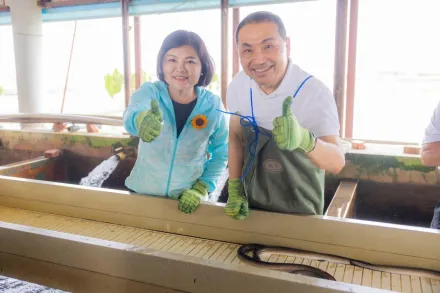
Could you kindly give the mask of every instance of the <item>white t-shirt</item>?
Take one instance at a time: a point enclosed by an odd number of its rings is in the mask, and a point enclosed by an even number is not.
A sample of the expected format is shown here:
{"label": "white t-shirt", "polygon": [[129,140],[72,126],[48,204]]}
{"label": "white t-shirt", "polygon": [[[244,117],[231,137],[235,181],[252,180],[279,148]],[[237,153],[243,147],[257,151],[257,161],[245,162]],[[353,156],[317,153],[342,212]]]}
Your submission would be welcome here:
{"label": "white t-shirt", "polygon": [[428,143],[439,142],[440,140],[440,103],[439,103],[436,108],[431,119],[430,123],[426,129],[425,131],[425,135],[423,141],[423,143]]}
{"label": "white t-shirt", "polygon": [[[227,91],[227,105],[228,111],[234,113],[239,111],[241,115],[247,116],[251,116],[250,88],[252,88],[252,96],[254,112],[254,116],[258,126],[271,130],[273,129],[273,122],[275,118],[282,115],[282,106],[284,101],[287,96],[293,96],[296,91],[304,80],[310,75],[298,66],[289,61],[287,72],[279,87],[275,91],[268,95],[263,92],[257,83],[253,80],[243,71],[238,73],[230,84]],[[314,77],[307,80],[302,86],[292,103],[292,113],[297,119],[301,126],[309,130],[317,137],[333,135],[339,136],[340,125],[335,100],[330,90],[321,81]]]}

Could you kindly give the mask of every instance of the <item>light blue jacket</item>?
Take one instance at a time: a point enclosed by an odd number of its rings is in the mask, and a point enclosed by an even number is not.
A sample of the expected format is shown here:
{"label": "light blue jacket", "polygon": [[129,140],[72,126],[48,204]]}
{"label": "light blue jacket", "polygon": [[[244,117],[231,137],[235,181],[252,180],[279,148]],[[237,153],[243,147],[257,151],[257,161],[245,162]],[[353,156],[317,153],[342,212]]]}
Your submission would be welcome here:
{"label": "light blue jacket", "polygon": [[[190,188],[199,179],[207,185],[209,193],[215,190],[218,179],[227,166],[229,121],[227,115],[217,110],[225,111],[220,98],[204,88],[196,87],[197,102],[178,138],[174,110],[166,83],[159,81],[153,83],[149,82],[144,84],[132,95],[129,105],[124,112],[123,119],[126,130],[132,135],[138,136],[136,118],[139,113],[151,109],[151,102],[153,98],[157,100],[163,115],[164,122],[161,133],[153,142],[149,143],[140,140],[137,160],[131,173],[125,183],[127,187],[138,193],[174,197],[178,196],[186,189]],[[206,127],[199,130],[192,127],[191,120],[198,115],[205,115],[208,121]]]}

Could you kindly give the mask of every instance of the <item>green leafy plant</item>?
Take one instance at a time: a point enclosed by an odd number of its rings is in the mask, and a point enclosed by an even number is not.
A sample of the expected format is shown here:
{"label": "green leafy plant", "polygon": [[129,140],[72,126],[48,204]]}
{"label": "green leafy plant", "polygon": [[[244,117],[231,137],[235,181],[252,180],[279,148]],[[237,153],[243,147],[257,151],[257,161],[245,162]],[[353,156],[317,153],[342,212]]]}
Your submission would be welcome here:
{"label": "green leafy plant", "polygon": [[[146,72],[144,71],[142,71],[141,80],[141,85],[146,82],[149,81],[153,81],[153,76],[152,78],[151,74],[146,74]],[[132,73],[131,78],[131,83],[132,91],[135,91],[136,89],[136,74],[134,73]]]}
{"label": "green leafy plant", "polygon": [[215,91],[219,91],[220,87],[220,82],[219,77],[217,73],[214,73],[213,77],[212,78],[211,82],[207,87],[208,90],[215,92]]}
{"label": "green leafy plant", "polygon": [[0,86],[0,97],[2,95],[4,90],[2,86]]}
{"label": "green leafy plant", "polygon": [[107,91],[107,92],[111,98],[112,98],[122,90],[122,87],[124,83],[124,75],[121,73],[115,68],[113,73],[104,75],[105,87]]}

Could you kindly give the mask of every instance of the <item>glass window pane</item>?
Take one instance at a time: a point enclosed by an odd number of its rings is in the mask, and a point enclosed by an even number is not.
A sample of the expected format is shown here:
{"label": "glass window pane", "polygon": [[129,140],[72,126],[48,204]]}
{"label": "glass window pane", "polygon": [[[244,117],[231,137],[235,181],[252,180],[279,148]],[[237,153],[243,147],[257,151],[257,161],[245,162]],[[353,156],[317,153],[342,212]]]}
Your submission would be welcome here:
{"label": "glass window pane", "polygon": [[[123,54],[122,31],[122,21],[120,17],[115,18],[78,21],[77,34],[70,72],[68,90],[66,97],[66,112],[72,113],[110,115],[121,115],[125,107]],[[111,87],[106,88],[105,75],[109,75],[113,77],[114,90],[107,90]]]}
{"label": "glass window pane", "polygon": [[5,114],[9,114],[18,113],[18,109],[17,88],[16,82],[15,61],[14,48],[12,30],[12,26],[8,25],[9,26],[0,26],[0,101],[1,105],[0,109],[0,113]]}
{"label": "glass window pane", "polygon": [[353,136],[359,138],[391,141],[410,142],[421,142],[426,127],[436,105],[440,98],[440,43],[436,38],[440,24],[438,13],[440,9],[440,0],[362,0],[359,4],[357,59],[355,103]]}
{"label": "glass window pane", "polygon": [[[125,106],[123,70],[122,22],[121,17],[104,19],[84,20],[77,21],[76,31],[63,113],[106,115],[121,115]],[[45,85],[45,92],[54,102],[54,113],[60,113],[61,105],[71,50],[75,20],[65,22],[44,23],[45,67],[46,80]],[[106,88],[105,75],[114,76],[112,86]]]}

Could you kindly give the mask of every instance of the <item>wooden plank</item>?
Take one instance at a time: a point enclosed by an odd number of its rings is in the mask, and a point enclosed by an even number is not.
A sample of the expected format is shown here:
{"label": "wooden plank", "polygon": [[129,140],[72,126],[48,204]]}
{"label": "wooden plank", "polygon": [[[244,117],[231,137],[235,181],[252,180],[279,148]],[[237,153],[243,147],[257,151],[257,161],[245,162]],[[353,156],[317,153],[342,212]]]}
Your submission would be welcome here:
{"label": "wooden plank", "polygon": [[412,292],[411,283],[410,277],[406,275],[402,275],[401,277],[402,285],[402,292],[406,293],[410,293]]}
{"label": "wooden plank", "polygon": [[334,276],[337,281],[342,282],[343,280],[345,269],[345,265],[343,264],[337,264],[335,274]]}
{"label": "wooden plank", "polygon": [[368,269],[364,269],[363,272],[362,283],[360,283],[364,286],[372,287],[372,280],[373,276],[372,275],[372,271]]}
{"label": "wooden plank", "polygon": [[325,214],[327,216],[342,218],[352,218],[354,215],[356,192],[358,181],[342,180],[339,185],[329,206]]}
{"label": "wooden plank", "polygon": [[278,245],[337,255],[361,260],[375,264],[397,265],[433,269],[440,268],[440,252],[438,245],[440,238],[440,231],[429,229],[349,219],[337,219],[329,217],[289,215],[252,210],[246,221],[236,221],[225,216],[222,204],[202,204],[194,214],[187,215],[178,211],[176,200],[132,194],[124,191],[83,187],[0,176],[0,204],[15,207],[124,225],[235,243],[245,243],[254,242],[269,245]]}
{"label": "wooden plank", "polygon": [[[174,243],[180,240],[184,242],[187,237],[178,235],[159,232],[155,232],[154,236],[152,236],[147,240],[138,242],[144,246],[164,251]],[[88,220],[80,220],[89,222],[89,224],[99,224],[99,234],[93,234],[94,237],[105,236],[111,231],[125,231],[113,239],[113,241],[118,237],[128,240],[126,237],[131,234],[152,233],[152,231],[106,223],[98,223]],[[12,219],[18,223],[29,222],[25,219],[44,218],[45,214],[37,212],[4,207],[0,207],[0,219]],[[198,241],[188,255],[208,259],[220,245],[225,244],[217,241],[198,239]],[[339,281],[343,272],[342,282],[346,283],[361,284],[362,272],[362,268],[356,267],[353,273],[354,266],[339,264],[335,275]],[[60,216],[50,215],[52,226],[61,232],[67,232],[63,227],[68,224],[74,223],[76,219],[64,216]],[[378,277],[374,281],[374,286],[389,290],[391,289],[391,276],[387,273],[374,272],[378,276],[381,274],[382,278],[380,283]],[[265,253],[262,258],[271,262],[282,263],[286,262],[288,257],[284,255]],[[296,262],[301,264],[319,267],[321,262],[314,260],[298,258]],[[398,291],[395,287],[400,285],[400,275],[394,275],[393,278],[393,290]],[[421,283],[422,288],[422,292],[432,292],[429,279],[425,279],[428,281],[428,285]],[[241,263],[234,252],[234,255],[230,255],[229,260],[233,264],[239,264]],[[290,264],[294,261],[295,257],[290,257]],[[326,270],[327,264],[321,269]],[[396,283],[396,276],[399,278]],[[355,280],[357,274],[358,281]]]}
{"label": "wooden plank", "polygon": [[217,260],[225,251],[230,244],[228,243],[222,243],[220,247],[209,259],[213,260]]}
{"label": "wooden plank", "polygon": [[149,292],[154,293],[170,293],[185,292],[147,284],[139,282],[115,277],[90,271],[83,270],[52,263],[0,252],[0,270],[2,274],[9,277],[34,283],[71,292],[93,293],[97,292],[116,293],[124,292],[137,293]]}
{"label": "wooden plank", "polygon": [[398,292],[402,292],[401,279],[400,275],[396,274],[392,274],[391,277],[391,290],[394,291]]}
{"label": "wooden plank", "polygon": [[422,293],[421,285],[419,277],[411,276],[410,277],[411,283],[411,287],[412,293]]}
{"label": "wooden plank", "polygon": [[348,265],[346,265],[345,268],[344,276],[343,278],[343,282],[351,284],[353,280],[354,270],[354,266]]}
{"label": "wooden plank", "polygon": [[387,290],[391,290],[391,274],[386,272],[382,272],[381,275],[381,288]]}
{"label": "wooden plank", "polygon": [[440,281],[438,280],[431,279],[430,282],[431,280],[431,285],[433,292],[434,293],[440,293]]}
{"label": "wooden plank", "polygon": [[353,284],[361,285],[362,283],[362,281],[363,269],[359,267],[355,267],[353,279]]}
{"label": "wooden plank", "polygon": [[217,262],[144,248],[102,240],[94,239],[7,223],[0,222],[0,250],[5,254],[10,254],[43,262],[48,262],[53,264],[92,272],[166,288],[188,292],[256,292],[308,292],[312,293],[329,292],[372,292],[367,288],[359,286],[289,274],[282,272]]}
{"label": "wooden plank", "polygon": [[431,283],[429,278],[422,278],[424,277],[420,278],[421,282],[421,285],[422,293],[433,293],[432,286],[431,288]]}
{"label": "wooden plank", "polygon": [[381,288],[381,272],[377,271],[373,271],[372,276],[372,287],[375,288]]}

